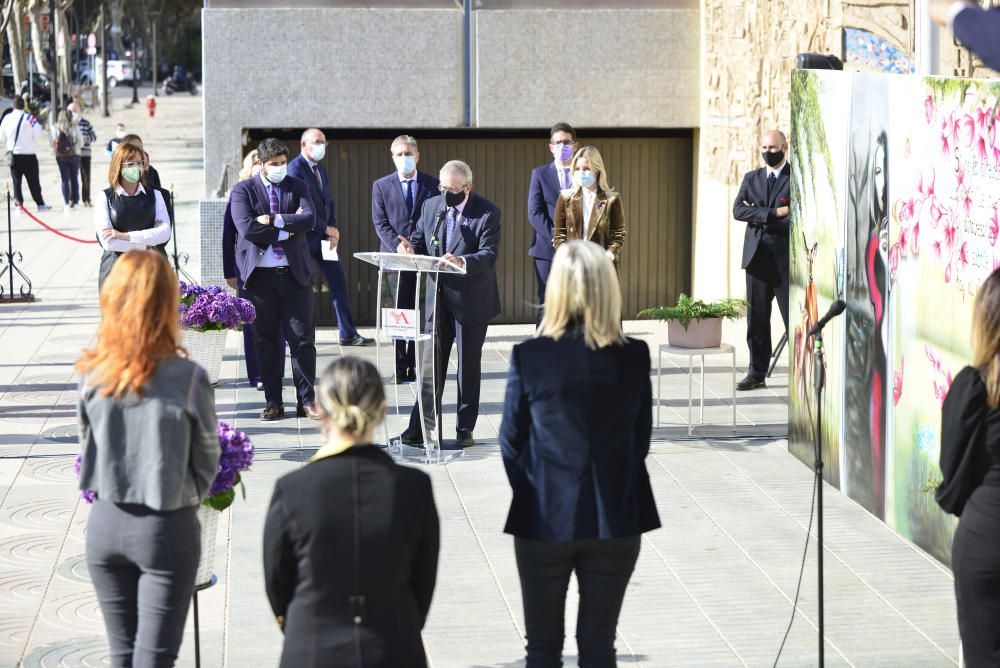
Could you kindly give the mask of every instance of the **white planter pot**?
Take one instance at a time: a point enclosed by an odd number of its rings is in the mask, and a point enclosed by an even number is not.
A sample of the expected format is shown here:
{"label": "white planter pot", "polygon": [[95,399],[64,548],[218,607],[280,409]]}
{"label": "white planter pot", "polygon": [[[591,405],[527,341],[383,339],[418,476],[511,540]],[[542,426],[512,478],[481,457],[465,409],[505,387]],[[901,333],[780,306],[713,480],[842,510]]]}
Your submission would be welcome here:
{"label": "white planter pot", "polygon": [[211,383],[217,383],[219,378],[229,330],[212,330],[203,332],[192,330],[185,330],[183,345],[187,350],[190,359],[203,367],[208,374]]}
{"label": "white planter pot", "polygon": [[210,582],[214,572],[214,568],[217,533],[220,511],[204,505],[199,505],[197,514],[201,527],[201,554],[196,575],[195,583],[196,587]]}
{"label": "white planter pot", "polygon": [[692,320],[686,330],[680,322],[675,320],[668,320],[668,343],[676,347],[693,349],[714,348],[720,346],[722,335],[722,318],[709,318]]}

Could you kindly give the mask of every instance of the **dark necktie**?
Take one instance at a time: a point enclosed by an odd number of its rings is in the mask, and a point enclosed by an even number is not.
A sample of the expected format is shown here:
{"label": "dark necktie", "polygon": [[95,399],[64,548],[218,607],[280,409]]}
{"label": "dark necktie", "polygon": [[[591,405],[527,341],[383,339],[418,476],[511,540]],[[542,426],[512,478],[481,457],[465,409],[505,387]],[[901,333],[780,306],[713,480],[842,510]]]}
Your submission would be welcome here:
{"label": "dark necktie", "polygon": [[773,191],[774,186],[776,182],[776,176],[774,172],[771,172],[768,177],[768,185],[767,189],[768,205],[770,202]]}
{"label": "dark necktie", "polygon": [[318,168],[318,164],[312,164],[312,170],[319,186],[321,192],[323,187],[322,178],[320,172]]}
{"label": "dark necktie", "polygon": [[453,234],[457,215],[457,211],[453,206],[447,209],[445,220],[444,233],[442,237],[441,251],[442,255],[448,252],[448,240],[451,239]]}
{"label": "dark necktie", "polygon": [[[277,216],[280,212],[280,204],[278,188],[272,185],[268,186],[269,196],[269,203],[270,213]],[[285,257],[285,253],[283,248],[278,241],[272,244],[272,251],[276,258],[281,259]]]}
{"label": "dark necktie", "polygon": [[413,200],[412,183],[413,183],[411,179],[405,179],[405,202],[408,214],[408,215],[412,217],[414,201]]}

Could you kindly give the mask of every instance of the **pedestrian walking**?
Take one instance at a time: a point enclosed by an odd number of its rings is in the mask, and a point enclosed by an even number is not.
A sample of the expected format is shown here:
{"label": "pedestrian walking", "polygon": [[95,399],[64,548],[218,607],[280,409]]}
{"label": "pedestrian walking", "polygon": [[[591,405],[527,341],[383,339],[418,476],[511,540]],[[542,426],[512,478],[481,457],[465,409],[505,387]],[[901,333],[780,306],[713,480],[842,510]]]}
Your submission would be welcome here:
{"label": "pedestrian walking", "polygon": [[70,114],[66,111],[60,111],[56,123],[51,127],[50,134],[60,173],[62,195],[64,200],[64,212],[77,208],[80,199],[79,184],[79,176],[81,152],[84,140],[79,126],[70,120]]}
{"label": "pedestrian walking", "polygon": [[526,668],[560,667],[564,635],[565,598],[570,577],[575,571],[580,595],[576,632],[580,666],[608,668],[616,665],[614,641],[619,613],[640,550],[641,534],[661,526],[645,464],[653,425],[649,349],[643,341],[624,337],[621,327],[621,295],[617,274],[601,246],[587,241],[570,241],[557,249],[546,288],[545,312],[535,338],[513,346],[500,433],[501,452],[513,495],[504,532],[514,535],[515,556],[521,585],[527,643]]}
{"label": "pedestrian walking", "polygon": [[91,194],[91,169],[92,145],[98,138],[90,121],[81,115],[79,105],[73,102],[68,108],[71,114],[71,121],[78,123],[84,141],[80,151],[80,187],[81,199],[85,207],[92,207]]}
{"label": "pedestrian walking", "polygon": [[281,668],[324,668],[330,666],[363,666],[367,668],[422,668],[427,665],[421,634],[429,611],[436,580],[439,545],[439,521],[429,476],[416,468],[396,464],[387,453],[373,444],[375,430],[385,417],[386,401],[380,373],[371,363],[354,357],[340,357],[324,371],[317,394],[323,416],[322,427],[326,442],[305,466],[281,478],[275,486],[264,529],[264,573],[267,596],[285,638],[280,664]]}
{"label": "pedestrian walking", "polygon": [[0,140],[6,144],[6,158],[10,171],[13,184],[13,194],[15,203],[18,207],[23,206],[22,178],[27,180],[29,190],[39,211],[51,210],[51,206],[45,204],[41,190],[39,175],[39,166],[35,149],[36,142],[41,138],[43,131],[41,124],[36,117],[26,112],[24,99],[16,95],[12,101],[13,111],[4,117],[0,125]]}
{"label": "pedestrian walking", "polygon": [[176,313],[179,296],[177,278],[163,254],[147,251],[126,252],[111,273],[100,298],[101,318],[94,347],[84,351],[75,368],[81,375],[78,399],[80,445],[80,488],[97,494],[86,525],[86,566],[99,602],[111,650],[110,663],[114,668],[174,665],[181,643],[201,550],[197,508],[208,493],[216,473],[221,452],[216,430],[215,393],[203,368],[180,354],[181,334]]}

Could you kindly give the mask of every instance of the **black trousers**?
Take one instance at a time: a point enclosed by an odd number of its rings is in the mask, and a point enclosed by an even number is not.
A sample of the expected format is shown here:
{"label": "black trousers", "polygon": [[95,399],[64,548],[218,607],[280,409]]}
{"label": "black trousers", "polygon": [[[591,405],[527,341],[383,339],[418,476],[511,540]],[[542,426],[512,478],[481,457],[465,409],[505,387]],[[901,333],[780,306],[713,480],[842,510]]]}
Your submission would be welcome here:
{"label": "black trousers", "polygon": [[[416,302],[416,272],[399,272],[396,307],[400,309],[413,309]],[[415,362],[414,343],[410,341],[395,341],[395,366],[397,376],[415,369]]]}
{"label": "black trousers", "polygon": [[282,388],[284,361],[284,347],[280,342],[280,335],[284,334],[290,353],[293,379],[298,403],[315,401],[316,358],[315,337],[315,313],[312,286],[301,286],[287,268],[270,269],[256,268],[243,288],[256,308],[257,317],[253,325],[256,357],[267,403],[282,404]]}
{"label": "black trousers", "polygon": [[195,506],[168,512],[158,512],[141,505],[117,504],[99,500],[94,503],[87,525],[86,546],[87,566],[103,615],[111,651],[111,665],[115,668],[150,667],[169,667],[174,665],[182,642],[185,623],[193,593],[201,548],[200,529]]}
{"label": "black trousers", "polygon": [[538,292],[538,301],[539,307],[536,319],[536,325],[540,323],[544,313],[543,309],[545,298],[545,294],[549,273],[551,269],[552,262],[549,260],[534,258],[534,263]]}
{"label": "black trousers", "polygon": [[[470,325],[459,323],[449,309],[447,303],[439,293],[437,305],[437,325],[435,329],[435,398],[439,427],[442,422],[442,399],[452,346],[457,341],[458,351],[457,430],[473,430],[478,419],[480,395],[482,351],[489,323]],[[411,412],[408,432],[415,435],[421,433],[419,408],[415,404]]]}
{"label": "black trousers", "polygon": [[80,181],[81,199],[86,206],[91,203],[90,195],[91,173],[91,156],[87,155],[80,158]]}
{"label": "black trousers", "polygon": [[[768,370],[772,351],[771,330],[771,317],[772,301],[776,299],[787,331],[788,326],[789,300],[787,238],[765,235],[746,270],[747,300],[749,304],[747,316],[747,339],[750,356],[750,368],[747,375],[757,379],[764,379]],[[784,252],[775,248],[775,244],[785,244]]]}
{"label": "black trousers", "polygon": [[357,336],[357,331],[353,322],[347,284],[346,279],[341,262],[326,261],[322,259],[322,251],[319,245],[311,246],[310,252],[316,264],[316,268],[322,273],[325,279],[330,293],[332,306],[337,318],[340,339],[349,339]]}
{"label": "black trousers", "polygon": [[994,668],[1000,665],[1000,543],[996,540],[1000,527],[1000,489],[984,484],[974,494],[963,511],[953,539],[952,564],[954,574],[959,628],[963,650],[963,656],[966,668]]}
{"label": "black trousers", "polygon": [[13,183],[13,192],[15,203],[21,206],[24,202],[22,187],[22,176],[26,179],[33,199],[36,205],[45,205],[42,195],[39,176],[39,164],[35,154],[14,154],[10,170]]}
{"label": "black trousers", "polygon": [[616,664],[615,638],[618,619],[627,586],[639,555],[641,536],[604,539],[595,539],[560,542],[541,541],[515,537],[515,553],[522,594],[527,642],[526,668],[557,668],[562,665],[561,657],[564,639],[565,598],[570,577],[576,571],[579,591],[579,604],[576,631],[580,668],[614,668]]}

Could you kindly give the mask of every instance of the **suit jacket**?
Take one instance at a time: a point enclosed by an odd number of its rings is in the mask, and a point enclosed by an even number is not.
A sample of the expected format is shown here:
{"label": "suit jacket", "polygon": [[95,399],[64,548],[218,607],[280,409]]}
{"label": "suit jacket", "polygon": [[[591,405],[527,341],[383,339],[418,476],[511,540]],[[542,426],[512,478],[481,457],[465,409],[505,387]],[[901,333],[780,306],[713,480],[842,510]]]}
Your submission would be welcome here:
{"label": "suit jacket", "polygon": [[444,299],[457,321],[464,325],[485,324],[501,312],[501,307],[495,267],[501,239],[500,210],[491,202],[473,193],[469,197],[455,234],[446,239],[447,249],[442,245],[434,245],[433,240],[444,236],[445,199],[440,195],[428,199],[423,206],[421,215],[410,238],[415,253],[439,257],[449,252],[464,259],[466,263],[465,276],[443,274],[439,276],[439,298]]}
{"label": "suit jacket", "polygon": [[971,5],[957,14],[952,27],[955,37],[965,46],[979,56],[988,67],[1000,71],[1000,9],[995,8],[987,11],[979,7]]}
{"label": "suit jacket", "polygon": [[[236,250],[236,265],[245,283],[249,282],[256,267],[268,246],[277,242],[279,229],[271,225],[266,225],[257,221],[257,217],[270,212],[268,194],[260,177],[256,176],[237,183],[230,194],[231,214],[237,231]],[[280,211],[284,224],[284,230],[295,234],[282,242],[292,274],[299,285],[308,286],[312,284],[313,262],[309,254],[307,233],[314,228],[316,218],[306,184],[293,177],[287,176],[280,184]],[[303,213],[294,213],[301,208]]]}
{"label": "suit jacket", "polygon": [[329,177],[325,166],[321,163],[317,163],[318,170],[322,181],[322,188],[312,170],[312,163],[302,154],[301,154],[289,162],[288,169],[288,174],[304,182],[308,188],[309,196],[315,211],[315,226],[307,235],[310,247],[314,254],[318,252],[322,242],[326,237],[326,226],[337,227],[334,202],[331,195],[329,185]]}
{"label": "suit jacket", "polygon": [[661,526],[644,461],[648,453],[652,426],[652,408],[649,347],[642,341],[628,338],[624,345],[614,345],[595,350],[588,349],[580,332],[569,332],[560,340],[543,337],[526,341],[513,347],[499,438],[504,463],[513,494],[505,532],[524,538],[553,541],[634,536]]}
{"label": "suit jacket", "polygon": [[431,175],[418,171],[415,178],[416,182],[413,197],[414,202],[412,214],[408,212],[397,172],[392,173],[373,182],[372,195],[372,220],[381,243],[379,251],[395,253],[399,242],[399,235],[409,239],[421,214],[422,206],[427,199],[438,195],[439,180]]}
{"label": "suit jacket", "polygon": [[[627,235],[624,224],[624,212],[620,194],[599,189],[596,194],[591,214],[587,240],[594,242],[613,253],[615,266],[619,270],[619,257]],[[563,191],[556,203],[554,221],[553,248],[557,248],[566,241],[583,238],[584,219],[583,212],[583,193],[578,189],[575,194],[569,195],[570,191]]]}
{"label": "suit jacket", "polygon": [[[357,666],[393,668],[427,666],[420,634],[426,620],[435,586],[439,543],[439,523],[429,476],[414,468],[398,465],[376,447],[363,445],[315,461],[278,479],[266,518],[263,542],[265,588],[274,614],[284,620],[285,641],[280,665],[284,668],[324,668],[330,666]],[[360,657],[355,646],[354,614],[360,615]],[[363,596],[363,602],[352,604],[352,596]],[[360,520],[360,541],[354,534]]]}
{"label": "suit jacket", "polygon": [[[746,173],[733,205],[733,215],[736,220],[747,223],[745,234],[741,267],[745,269],[749,266],[763,239],[774,248],[777,260],[787,263],[788,253],[788,240],[790,216],[778,217],[775,209],[784,206],[790,206],[790,166],[787,162],[779,174],[775,187],[769,198],[767,191],[768,170],[764,166]],[[743,204],[744,200],[750,204]]]}
{"label": "suit jacket", "polygon": [[554,254],[553,240],[555,209],[561,190],[555,162],[551,161],[534,169],[531,176],[528,199],[528,219],[534,230],[533,240],[528,252],[529,256],[539,259],[551,260]]}

